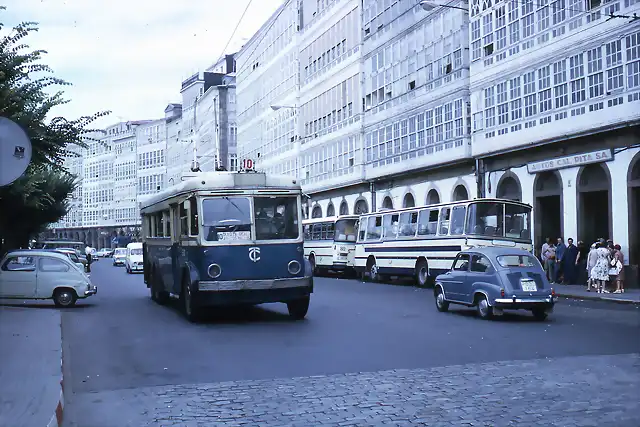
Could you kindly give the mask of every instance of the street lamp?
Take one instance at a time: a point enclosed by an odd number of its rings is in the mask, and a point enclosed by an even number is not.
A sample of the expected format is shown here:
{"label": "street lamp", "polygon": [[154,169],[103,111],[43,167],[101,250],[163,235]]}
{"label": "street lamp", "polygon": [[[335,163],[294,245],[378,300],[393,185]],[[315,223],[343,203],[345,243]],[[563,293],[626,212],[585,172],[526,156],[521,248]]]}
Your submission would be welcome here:
{"label": "street lamp", "polygon": [[293,109],[297,108],[296,106],[278,105],[271,105],[270,107],[273,111],[277,111],[284,108],[289,109]]}
{"label": "street lamp", "polygon": [[461,7],[445,4],[443,1],[439,0],[423,0],[418,4],[426,11],[430,11],[438,7],[444,7],[446,8],[462,10],[467,12],[470,10],[469,9]]}

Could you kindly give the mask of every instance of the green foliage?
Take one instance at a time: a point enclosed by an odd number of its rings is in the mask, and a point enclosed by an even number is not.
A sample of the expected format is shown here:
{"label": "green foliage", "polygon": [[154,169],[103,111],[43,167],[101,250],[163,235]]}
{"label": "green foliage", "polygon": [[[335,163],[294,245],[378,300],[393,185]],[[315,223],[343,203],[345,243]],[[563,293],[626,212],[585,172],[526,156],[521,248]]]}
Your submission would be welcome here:
{"label": "green foliage", "polygon": [[45,50],[31,50],[24,40],[31,32],[38,31],[37,23],[23,21],[0,39],[0,116],[7,117],[22,126],[32,142],[32,161],[24,176],[9,186],[0,188],[0,239],[5,238],[5,246],[25,245],[29,238],[43,229],[51,222],[56,222],[68,212],[68,206],[66,200],[77,184],[76,179],[65,170],[63,163],[65,157],[86,147],[86,141],[94,139],[88,135],[96,130],[88,128],[97,119],[110,113],[105,111],[71,120],[61,117],[48,118],[53,108],[70,102],[64,98],[61,89],[52,93],[51,88],[69,86],[67,82],[54,76],[52,70],[41,62]]}

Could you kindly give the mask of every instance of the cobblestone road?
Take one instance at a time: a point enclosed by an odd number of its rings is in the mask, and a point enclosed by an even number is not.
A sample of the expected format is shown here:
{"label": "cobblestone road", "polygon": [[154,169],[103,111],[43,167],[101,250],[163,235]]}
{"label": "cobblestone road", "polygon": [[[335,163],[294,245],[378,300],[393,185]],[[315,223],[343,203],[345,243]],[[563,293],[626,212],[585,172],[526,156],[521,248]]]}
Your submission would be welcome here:
{"label": "cobblestone road", "polygon": [[475,426],[584,426],[639,427],[640,420],[640,354],[607,356],[587,356],[463,365],[429,369],[401,370],[269,380],[241,381],[206,384],[143,388],[134,390],[91,393],[93,402],[109,411],[102,420],[84,420],[91,426],[278,426]]}

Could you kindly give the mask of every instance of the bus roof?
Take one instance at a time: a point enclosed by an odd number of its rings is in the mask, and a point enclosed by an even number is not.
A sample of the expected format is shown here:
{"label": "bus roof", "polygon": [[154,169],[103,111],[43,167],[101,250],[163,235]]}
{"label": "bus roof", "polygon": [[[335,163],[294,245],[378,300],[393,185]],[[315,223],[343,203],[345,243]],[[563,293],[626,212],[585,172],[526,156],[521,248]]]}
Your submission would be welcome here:
{"label": "bus roof", "polygon": [[185,194],[197,191],[211,191],[227,189],[243,189],[247,190],[258,189],[274,189],[301,190],[300,182],[291,176],[267,174],[260,172],[200,172],[192,175],[183,181],[147,198],[140,203],[140,208],[143,209],[154,205],[181,194]]}
{"label": "bus roof", "polygon": [[530,208],[532,208],[530,204],[514,200],[508,199],[486,198],[476,198],[472,199],[464,200],[442,203],[404,208],[393,209],[387,208],[381,208],[377,211],[373,212],[364,213],[360,216],[365,216],[380,215],[392,213],[429,209],[472,203],[479,202],[496,202],[512,204]]}
{"label": "bus roof", "polygon": [[338,215],[340,216],[335,216],[320,218],[316,218],[306,219],[301,222],[305,225],[317,223],[334,222],[340,219],[358,219],[360,215]]}

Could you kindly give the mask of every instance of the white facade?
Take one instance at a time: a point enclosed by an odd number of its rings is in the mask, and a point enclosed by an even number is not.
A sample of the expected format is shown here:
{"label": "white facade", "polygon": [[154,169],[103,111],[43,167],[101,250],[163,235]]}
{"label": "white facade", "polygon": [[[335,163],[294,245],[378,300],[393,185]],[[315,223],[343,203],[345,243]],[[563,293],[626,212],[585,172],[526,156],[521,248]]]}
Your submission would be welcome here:
{"label": "white facade", "polygon": [[68,199],[68,205],[69,209],[66,215],[57,222],[50,225],[51,228],[70,228],[81,227],[83,223],[83,193],[84,157],[85,149],[78,146],[70,146],[66,148],[67,154],[65,158],[63,166],[69,173],[75,176],[78,184],[76,188]]}
{"label": "white facade", "polygon": [[182,104],[169,104],[165,110],[166,157],[167,167],[166,174],[167,186],[171,186],[180,181],[181,176],[189,171],[190,163],[193,156],[189,146],[184,141],[181,136],[183,127],[182,120]]}
{"label": "white facade", "polygon": [[[137,153],[137,185],[135,188],[137,194],[136,203],[137,208],[140,197],[156,193],[164,189],[166,185],[166,142],[165,119],[148,121],[137,126],[135,130]],[[137,219],[139,222],[139,211],[137,211]]]}
{"label": "white facade", "polygon": [[[255,159],[258,169],[286,174],[297,175],[299,151],[296,137],[301,134],[298,128],[299,84],[298,53],[296,41],[299,23],[298,2],[293,0],[285,0],[283,4],[259,31],[242,48],[236,55],[236,86],[238,134],[238,157]],[[281,106],[275,112],[270,106]]]}
{"label": "white facade", "polygon": [[84,159],[84,177],[82,182],[83,192],[83,220],[82,225],[86,227],[106,225],[110,223],[114,217],[114,166],[115,154],[113,148],[117,127],[116,125],[107,129],[98,141],[88,141]]}
{"label": "white facade", "polygon": [[137,157],[136,122],[117,123],[107,129],[107,134],[113,133],[112,150],[114,155],[113,162],[113,203],[109,212],[104,214],[102,218],[102,225],[111,224],[123,225],[138,224],[140,220],[137,208]]}

